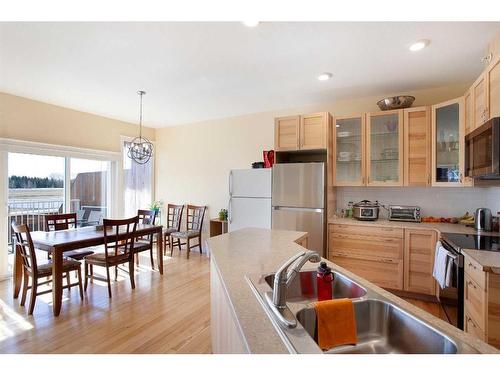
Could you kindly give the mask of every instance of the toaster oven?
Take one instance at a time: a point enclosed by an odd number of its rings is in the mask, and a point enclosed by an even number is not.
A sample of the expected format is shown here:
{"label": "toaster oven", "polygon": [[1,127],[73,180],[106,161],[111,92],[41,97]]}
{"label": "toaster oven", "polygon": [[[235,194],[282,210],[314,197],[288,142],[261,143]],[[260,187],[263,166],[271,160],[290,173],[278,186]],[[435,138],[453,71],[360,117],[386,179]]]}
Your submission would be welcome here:
{"label": "toaster oven", "polygon": [[416,206],[409,206],[393,205],[389,205],[389,220],[395,221],[421,222],[420,207]]}

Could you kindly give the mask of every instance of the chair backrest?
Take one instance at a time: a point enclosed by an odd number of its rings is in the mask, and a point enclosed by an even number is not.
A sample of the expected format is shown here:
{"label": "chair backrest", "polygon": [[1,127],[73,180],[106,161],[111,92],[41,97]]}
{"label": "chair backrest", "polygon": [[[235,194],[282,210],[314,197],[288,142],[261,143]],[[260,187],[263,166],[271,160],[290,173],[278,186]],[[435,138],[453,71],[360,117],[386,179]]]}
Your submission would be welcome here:
{"label": "chair backrest", "polygon": [[138,213],[139,223],[144,224],[155,225],[156,217],[157,212],[154,210],[138,210]]}
{"label": "chair backrest", "polygon": [[206,206],[201,206],[187,205],[187,230],[196,230],[201,232],[203,223],[204,213],[205,215]]}
{"label": "chair backrest", "polygon": [[101,211],[91,210],[89,214],[88,221],[90,224],[91,225],[96,225],[94,226],[100,225],[101,221],[103,218],[102,212]]}
{"label": "chair backrest", "polygon": [[184,209],[184,205],[182,205],[168,204],[167,209],[167,228],[176,228],[177,231],[180,231],[183,209]]}
{"label": "chair backrest", "polygon": [[72,228],[76,228],[77,224],[77,213],[68,213],[66,214],[48,214],[44,216],[45,222],[45,232],[64,230]]}
{"label": "chair backrest", "polygon": [[106,258],[120,255],[132,257],[133,255],[133,247],[136,234],[136,228],[139,218],[136,216],[128,219],[103,219],[104,242],[105,248],[105,256]]}
{"label": "chair backrest", "polygon": [[23,266],[32,273],[36,273],[37,269],[37,265],[36,254],[30,233],[28,226],[25,224],[18,225],[13,221],[11,225],[16,237],[16,247],[22,257]]}

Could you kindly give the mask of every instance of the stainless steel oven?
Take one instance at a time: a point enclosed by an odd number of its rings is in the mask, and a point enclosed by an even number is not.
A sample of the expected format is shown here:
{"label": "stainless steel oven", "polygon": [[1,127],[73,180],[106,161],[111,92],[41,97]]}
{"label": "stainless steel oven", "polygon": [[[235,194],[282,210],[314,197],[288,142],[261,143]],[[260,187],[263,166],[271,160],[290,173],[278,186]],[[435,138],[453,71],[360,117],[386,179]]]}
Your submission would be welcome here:
{"label": "stainless steel oven", "polygon": [[443,247],[450,252],[453,263],[453,268],[452,285],[443,289],[439,287],[439,300],[449,322],[451,324],[462,330],[464,329],[464,258],[461,252],[461,248],[454,244],[450,239],[446,238],[446,234],[441,235],[441,242]]}
{"label": "stainless steel oven", "polygon": [[500,117],[496,117],[491,119],[468,134],[465,138],[465,175],[469,177],[481,179],[500,179]]}

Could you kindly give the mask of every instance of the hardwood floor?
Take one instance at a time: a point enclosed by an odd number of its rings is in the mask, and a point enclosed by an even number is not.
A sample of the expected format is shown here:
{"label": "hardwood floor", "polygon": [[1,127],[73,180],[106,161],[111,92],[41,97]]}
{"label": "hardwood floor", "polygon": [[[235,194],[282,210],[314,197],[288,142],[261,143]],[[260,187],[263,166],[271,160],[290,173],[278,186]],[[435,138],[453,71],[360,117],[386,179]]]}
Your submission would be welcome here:
{"label": "hardwood floor", "polygon": [[[183,250],[182,254],[175,250],[173,258],[165,257],[165,273],[162,278],[158,272],[150,272],[148,255],[141,256],[141,265],[136,276],[136,289],[132,292],[127,274],[121,273],[118,281],[112,285],[114,298],[109,300],[105,283],[98,282],[89,285],[84,302],[80,302],[77,288],[64,292],[61,315],[56,318],[52,315],[51,293],[38,298],[33,316],[27,316],[27,308],[19,307],[19,301],[12,298],[12,280],[0,282],[0,353],[210,353],[209,258],[194,252],[188,261]],[[442,308],[435,303],[411,299],[406,300],[438,317],[443,318]]]}
{"label": "hardwood floor", "polygon": [[136,276],[136,290],[131,290],[127,274],[121,272],[118,281],[112,285],[113,291],[113,298],[109,300],[105,284],[96,281],[94,285],[89,284],[85,300],[81,303],[77,288],[72,288],[71,292],[64,291],[61,315],[56,318],[52,316],[51,293],[38,298],[33,316],[27,316],[27,308],[19,307],[19,301],[12,298],[12,280],[0,282],[0,353],[210,353],[209,258],[194,252],[188,261],[184,250],[181,255],[177,250],[172,258],[166,257],[163,277],[149,269],[149,256],[141,256],[141,265]]}

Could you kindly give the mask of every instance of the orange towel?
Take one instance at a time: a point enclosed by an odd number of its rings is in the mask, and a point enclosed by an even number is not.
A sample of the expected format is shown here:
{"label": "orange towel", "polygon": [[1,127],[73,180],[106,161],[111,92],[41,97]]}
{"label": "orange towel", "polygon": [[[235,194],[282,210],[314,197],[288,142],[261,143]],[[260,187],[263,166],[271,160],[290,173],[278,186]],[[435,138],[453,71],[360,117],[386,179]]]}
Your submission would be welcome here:
{"label": "orange towel", "polygon": [[317,302],[315,308],[317,317],[318,337],[319,345],[324,351],[340,345],[357,343],[357,334],[353,303],[350,299],[344,298],[345,299],[328,300]]}

